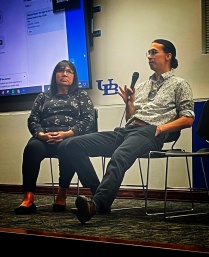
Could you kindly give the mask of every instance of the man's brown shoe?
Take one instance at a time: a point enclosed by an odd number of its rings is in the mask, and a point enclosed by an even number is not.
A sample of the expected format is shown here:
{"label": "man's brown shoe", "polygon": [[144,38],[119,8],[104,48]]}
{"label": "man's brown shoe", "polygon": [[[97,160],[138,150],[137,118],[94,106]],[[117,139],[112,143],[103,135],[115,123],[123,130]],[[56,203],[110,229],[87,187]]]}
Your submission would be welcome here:
{"label": "man's brown shoe", "polygon": [[94,202],[90,200],[88,200],[88,198],[84,196],[78,196],[76,199],[75,204],[77,208],[77,212],[71,212],[73,213],[77,216],[78,220],[83,224],[92,218],[96,213],[96,206]]}

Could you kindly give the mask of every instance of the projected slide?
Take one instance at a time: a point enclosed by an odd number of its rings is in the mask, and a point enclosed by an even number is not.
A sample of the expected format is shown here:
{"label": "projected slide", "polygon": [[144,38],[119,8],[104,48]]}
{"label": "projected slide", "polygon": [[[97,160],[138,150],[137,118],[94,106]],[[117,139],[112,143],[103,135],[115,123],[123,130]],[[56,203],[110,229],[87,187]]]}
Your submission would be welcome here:
{"label": "projected slide", "polygon": [[[71,52],[70,43],[70,37],[74,37],[70,30],[70,25],[67,29],[66,12],[53,13],[52,6],[52,0],[1,0],[0,3],[0,96],[13,95],[41,92],[47,89],[49,84],[54,66],[60,61],[64,59],[69,59],[74,55],[73,50],[77,56],[78,49],[73,44]],[[84,67],[87,65],[85,43],[86,45],[86,39],[84,34],[84,45],[81,51],[81,60],[75,60],[80,65]],[[74,19],[78,19],[77,14],[84,14],[78,11],[73,12]],[[84,85],[88,84],[88,73],[86,73],[84,80]],[[72,42],[76,41],[77,45],[80,45],[76,38],[72,38]],[[83,22],[80,26],[85,26],[84,17]],[[84,74],[78,74],[80,78]],[[78,72],[81,68],[77,67]],[[82,27],[81,31],[85,32]],[[85,61],[85,65],[81,64]]]}

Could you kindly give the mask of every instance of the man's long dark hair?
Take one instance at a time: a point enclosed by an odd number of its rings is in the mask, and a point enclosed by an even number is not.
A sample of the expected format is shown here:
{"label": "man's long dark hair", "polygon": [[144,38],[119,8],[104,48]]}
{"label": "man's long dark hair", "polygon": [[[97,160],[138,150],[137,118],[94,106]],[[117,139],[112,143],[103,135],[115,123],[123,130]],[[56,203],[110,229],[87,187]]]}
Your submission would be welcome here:
{"label": "man's long dark hair", "polygon": [[171,68],[176,69],[178,66],[178,60],[176,58],[176,49],[174,45],[170,41],[163,39],[156,39],[151,43],[155,43],[162,44],[163,46],[163,51],[166,53],[171,53],[172,55],[171,64]]}

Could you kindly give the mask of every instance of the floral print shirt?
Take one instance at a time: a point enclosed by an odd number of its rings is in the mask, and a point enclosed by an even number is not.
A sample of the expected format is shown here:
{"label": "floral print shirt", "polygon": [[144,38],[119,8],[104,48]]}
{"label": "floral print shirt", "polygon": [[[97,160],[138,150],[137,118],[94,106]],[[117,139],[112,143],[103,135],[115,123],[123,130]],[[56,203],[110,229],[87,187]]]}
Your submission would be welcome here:
{"label": "floral print shirt", "polygon": [[41,93],[37,96],[35,100],[28,119],[28,128],[31,134],[36,137],[37,133],[42,132],[47,132],[64,131],[73,130],[75,136],[80,135],[91,132],[94,124],[94,107],[92,102],[85,90],[79,90],[72,95],[68,94],[58,94],[52,97],[49,91]]}
{"label": "floral print shirt", "polygon": [[[149,124],[159,126],[157,125],[165,124],[183,116],[190,117],[195,117],[194,111],[194,107],[193,94],[190,86],[187,81],[181,78],[174,75],[174,69],[165,73],[161,75],[160,80],[156,81],[153,74],[148,81],[143,82],[136,86],[136,99],[134,104],[135,106],[135,114],[127,121],[127,125],[132,123],[135,119],[139,119]],[[149,92],[154,90],[156,93],[156,95],[151,101],[148,96]]]}

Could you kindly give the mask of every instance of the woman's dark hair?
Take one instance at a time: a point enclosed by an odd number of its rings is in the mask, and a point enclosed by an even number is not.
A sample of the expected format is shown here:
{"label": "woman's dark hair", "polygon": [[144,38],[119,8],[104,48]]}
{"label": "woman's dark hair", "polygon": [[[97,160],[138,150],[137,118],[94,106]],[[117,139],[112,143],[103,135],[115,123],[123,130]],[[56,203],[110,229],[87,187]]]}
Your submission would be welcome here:
{"label": "woman's dark hair", "polygon": [[67,60],[62,60],[56,65],[53,71],[51,80],[50,89],[52,95],[53,95],[57,94],[58,90],[56,80],[56,73],[61,70],[64,70],[68,65],[70,68],[74,73],[74,77],[72,85],[69,88],[68,93],[73,93],[79,89],[78,84],[78,77],[76,69],[73,63]]}
{"label": "woman's dark hair", "polygon": [[157,39],[152,42],[155,43],[162,44],[163,46],[163,51],[166,53],[171,53],[172,55],[171,64],[171,68],[172,68],[176,69],[178,66],[178,60],[176,58],[176,49],[175,47],[170,41],[162,39]]}

